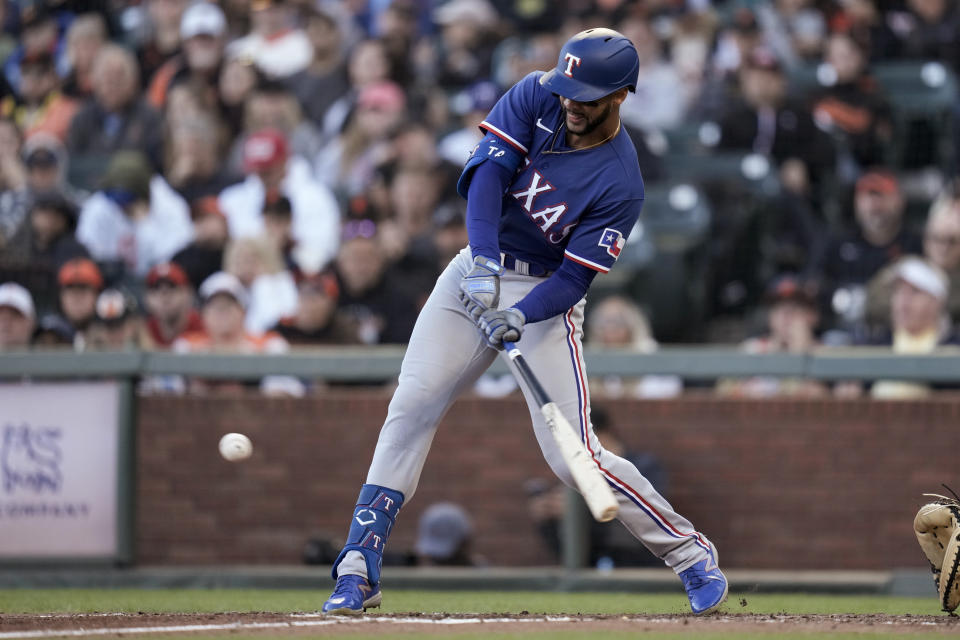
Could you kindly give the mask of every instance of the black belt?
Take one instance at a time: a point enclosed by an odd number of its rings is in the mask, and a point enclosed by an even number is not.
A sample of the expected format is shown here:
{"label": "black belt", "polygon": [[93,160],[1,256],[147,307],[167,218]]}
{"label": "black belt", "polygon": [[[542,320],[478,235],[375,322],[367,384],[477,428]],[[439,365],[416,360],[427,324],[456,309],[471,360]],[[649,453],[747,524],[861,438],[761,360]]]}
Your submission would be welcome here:
{"label": "black belt", "polygon": [[539,265],[527,262],[516,258],[508,254],[501,253],[501,264],[506,268],[514,271],[523,275],[528,275],[536,277],[544,277],[548,276],[553,272]]}

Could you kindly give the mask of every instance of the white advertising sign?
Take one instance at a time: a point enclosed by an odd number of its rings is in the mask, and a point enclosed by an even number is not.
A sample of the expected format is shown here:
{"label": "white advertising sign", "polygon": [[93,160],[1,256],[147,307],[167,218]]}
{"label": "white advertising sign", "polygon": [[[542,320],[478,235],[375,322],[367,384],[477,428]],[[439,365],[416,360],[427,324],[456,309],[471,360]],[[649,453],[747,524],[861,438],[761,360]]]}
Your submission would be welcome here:
{"label": "white advertising sign", "polygon": [[92,383],[20,384],[0,384],[0,559],[114,556],[117,552],[118,412],[118,384],[111,382]]}

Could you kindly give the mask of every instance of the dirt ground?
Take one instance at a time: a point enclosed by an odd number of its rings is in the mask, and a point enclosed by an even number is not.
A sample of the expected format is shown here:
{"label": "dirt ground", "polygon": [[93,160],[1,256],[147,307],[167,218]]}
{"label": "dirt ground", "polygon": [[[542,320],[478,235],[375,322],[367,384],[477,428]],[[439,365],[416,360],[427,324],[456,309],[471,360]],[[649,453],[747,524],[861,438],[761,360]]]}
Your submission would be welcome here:
{"label": "dirt ground", "polygon": [[821,632],[922,633],[934,636],[960,636],[960,618],[945,616],[875,615],[782,615],[748,614],[717,615],[699,618],[688,615],[577,615],[561,616],[534,614],[437,615],[414,613],[331,618],[317,614],[225,613],[221,614],[105,614],[67,615],[0,615],[0,639],[98,635],[112,636],[162,633],[166,635],[226,633],[255,634],[268,632],[272,635],[348,636],[352,634],[397,633],[415,633],[419,636],[433,633],[476,632],[481,625],[485,633],[560,630],[602,631],[721,632],[750,634],[757,632],[778,633]]}

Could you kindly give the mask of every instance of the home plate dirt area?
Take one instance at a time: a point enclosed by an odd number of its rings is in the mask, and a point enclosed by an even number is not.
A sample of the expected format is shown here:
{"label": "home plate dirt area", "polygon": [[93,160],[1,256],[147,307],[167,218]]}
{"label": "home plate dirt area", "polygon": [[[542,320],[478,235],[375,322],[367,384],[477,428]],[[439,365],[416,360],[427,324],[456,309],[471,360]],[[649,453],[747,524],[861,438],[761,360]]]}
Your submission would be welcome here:
{"label": "home plate dirt area", "polygon": [[845,614],[817,615],[722,614],[699,618],[689,615],[625,615],[453,614],[400,613],[385,615],[372,614],[354,617],[330,617],[319,614],[220,613],[216,614],[104,614],[0,615],[0,639],[104,636],[220,634],[343,636],[384,633],[427,635],[435,633],[510,633],[564,631],[602,632],[607,631],[686,633],[786,634],[811,632],[916,634],[957,637],[960,633],[960,617],[870,614],[850,615]]}

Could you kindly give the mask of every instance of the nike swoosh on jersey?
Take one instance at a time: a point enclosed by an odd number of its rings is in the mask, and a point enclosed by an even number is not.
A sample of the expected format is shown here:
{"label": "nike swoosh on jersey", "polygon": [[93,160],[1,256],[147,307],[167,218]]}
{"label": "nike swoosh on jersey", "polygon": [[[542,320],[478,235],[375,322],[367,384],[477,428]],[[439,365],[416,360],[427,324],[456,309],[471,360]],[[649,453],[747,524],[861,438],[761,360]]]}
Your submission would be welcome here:
{"label": "nike swoosh on jersey", "polygon": [[537,127],[542,129],[550,133],[553,133],[553,130],[550,129],[543,125],[542,120],[541,118],[538,118],[536,125]]}

